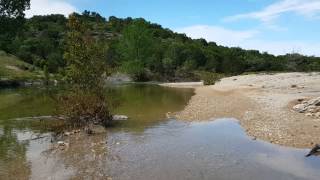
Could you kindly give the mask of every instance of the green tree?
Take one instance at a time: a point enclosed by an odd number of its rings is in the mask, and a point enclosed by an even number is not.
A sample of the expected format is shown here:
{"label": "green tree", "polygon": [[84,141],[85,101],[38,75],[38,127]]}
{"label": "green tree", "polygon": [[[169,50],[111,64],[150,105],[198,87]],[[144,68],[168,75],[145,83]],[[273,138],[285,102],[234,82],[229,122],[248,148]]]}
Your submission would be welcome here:
{"label": "green tree", "polygon": [[66,60],[67,64],[67,74],[69,82],[70,83],[82,89],[86,89],[90,90],[99,87],[103,86],[103,80],[104,82],[103,74],[107,71],[105,61],[104,61],[107,49],[106,45],[101,43],[90,35],[91,34],[87,30],[86,24],[75,16],[71,15],[69,19],[68,25],[69,31],[67,34],[66,45],[66,50],[64,56]]}
{"label": "green tree", "polygon": [[24,17],[24,11],[30,7],[30,0],[0,0],[0,16],[2,16],[10,18]]}
{"label": "green tree", "polygon": [[[146,63],[152,55],[153,45],[153,39],[152,34],[144,20],[139,19],[136,20],[124,30],[123,35],[120,40],[118,49],[121,55],[123,61],[122,66],[123,64],[123,69],[132,75],[134,79],[139,80],[143,80],[139,78],[144,77],[144,69],[140,66],[144,67]],[[131,63],[135,65],[135,71],[131,71],[131,68],[127,69],[129,60],[135,62]]]}
{"label": "green tree", "polygon": [[69,30],[66,39],[66,48],[64,57],[65,57],[67,64],[67,76],[68,82],[71,86],[71,89],[69,93],[61,98],[61,109],[67,118],[67,122],[70,126],[74,127],[89,126],[93,124],[101,124],[105,126],[109,125],[112,118],[110,114],[106,100],[104,86],[104,75],[106,71],[106,67],[103,60],[106,52],[106,47],[99,43],[97,39],[93,38],[87,30],[85,22],[73,15],[69,16],[68,26]]}
{"label": "green tree", "polygon": [[4,50],[9,51],[8,47],[13,40],[16,34],[22,26],[24,21],[24,11],[30,7],[30,0],[0,0],[0,49]]}

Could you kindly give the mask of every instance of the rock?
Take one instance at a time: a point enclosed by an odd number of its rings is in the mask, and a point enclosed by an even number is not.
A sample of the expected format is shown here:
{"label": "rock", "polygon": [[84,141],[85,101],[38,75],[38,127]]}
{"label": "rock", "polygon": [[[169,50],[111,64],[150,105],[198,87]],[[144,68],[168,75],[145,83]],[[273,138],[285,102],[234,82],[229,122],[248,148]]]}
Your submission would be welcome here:
{"label": "rock", "polygon": [[320,106],[320,97],[312,99],[308,102],[310,103],[317,106]]}
{"label": "rock", "polygon": [[122,115],[113,115],[113,120],[116,121],[123,121],[128,120],[128,116]]}
{"label": "rock", "polygon": [[69,143],[65,143],[64,141],[58,141],[57,143],[57,147],[55,148],[59,148],[57,149],[64,151],[62,150],[66,150],[69,146]]}
{"label": "rock", "polygon": [[311,113],[307,113],[304,115],[309,116],[310,116],[310,117],[314,115]]}
{"label": "rock", "polygon": [[65,132],[64,134],[65,136],[69,136],[73,134],[70,132]]}
{"label": "rock", "polygon": [[316,113],[318,111],[316,106],[312,105],[312,106],[307,107],[307,112],[314,113]]}
{"label": "rock", "polygon": [[58,85],[58,81],[56,80],[53,81],[55,87],[56,86]]}
{"label": "rock", "polygon": [[301,98],[296,101],[300,102],[303,102],[305,100]]}
{"label": "rock", "polygon": [[301,113],[305,112],[306,111],[306,107],[305,104],[298,104],[294,106],[293,109],[298,112]]}
{"label": "rock", "polygon": [[79,129],[77,130],[73,130],[73,132],[74,134],[79,133],[82,131]]}
{"label": "rock", "polygon": [[59,147],[69,146],[68,145],[68,143],[66,143],[63,141],[58,141],[57,143]]}
{"label": "rock", "polygon": [[297,100],[301,103],[296,105],[292,108],[296,111],[302,113],[306,113],[304,112],[311,113],[313,115],[314,115],[318,112],[320,112],[320,97],[318,97],[307,101],[301,100],[303,99],[299,99]]}
{"label": "rock", "polygon": [[315,154],[319,153],[320,147],[320,145],[316,144],[306,156],[307,157],[314,155],[317,155]]}

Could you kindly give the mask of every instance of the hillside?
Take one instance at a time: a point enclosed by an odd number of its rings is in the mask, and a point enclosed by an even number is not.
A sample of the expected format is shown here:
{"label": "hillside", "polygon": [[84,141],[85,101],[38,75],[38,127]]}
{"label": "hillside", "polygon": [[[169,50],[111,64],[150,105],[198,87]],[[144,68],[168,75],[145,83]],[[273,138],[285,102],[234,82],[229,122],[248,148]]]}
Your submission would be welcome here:
{"label": "hillside", "polygon": [[[203,79],[202,75],[209,77],[215,77],[209,73],[216,74],[236,75],[248,72],[274,71],[283,72],[295,72],[320,71],[320,57],[306,56],[298,54],[289,54],[280,56],[276,56],[265,52],[260,52],[256,50],[247,50],[237,47],[229,47],[221,46],[213,42],[208,42],[203,39],[192,39],[183,34],[176,33],[169,29],[164,28],[160,25],[149,22],[142,18],[132,18],[128,17],[123,19],[112,16],[107,19],[94,12],[85,11],[81,14],[74,14],[78,19],[86,28],[88,32],[87,36],[93,38],[101,44],[101,46],[106,47],[105,58],[101,60],[106,62],[111,70],[128,74],[136,81],[147,81],[151,80],[164,81],[189,81]],[[17,56],[24,61],[43,69],[47,66],[49,73],[63,73],[67,64],[63,57],[66,45],[66,36],[69,32],[67,27],[68,19],[62,15],[50,15],[46,16],[35,16],[29,19],[25,19],[24,30],[18,33],[17,37],[4,47],[0,47],[8,52]]]}
{"label": "hillside", "polygon": [[43,73],[37,68],[21,60],[15,56],[4,53],[6,52],[0,51],[0,86],[9,85],[14,85],[23,82],[29,82],[36,81],[43,78]]}

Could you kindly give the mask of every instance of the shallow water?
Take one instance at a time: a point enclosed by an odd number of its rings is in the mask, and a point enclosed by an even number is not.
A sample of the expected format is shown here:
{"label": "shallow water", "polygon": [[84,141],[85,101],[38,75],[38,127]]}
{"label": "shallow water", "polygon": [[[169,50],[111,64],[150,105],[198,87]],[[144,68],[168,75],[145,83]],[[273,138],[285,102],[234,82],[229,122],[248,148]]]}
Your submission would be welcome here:
{"label": "shallow water", "polygon": [[169,121],[145,131],[143,135],[136,135],[129,133],[116,133],[108,137],[108,141],[113,142],[121,142],[111,147],[110,158],[115,154],[121,159],[107,161],[107,168],[111,176],[115,179],[218,179],[235,179],[239,180],[258,179],[264,179],[268,180],[273,179],[319,179],[320,173],[320,159],[316,157],[306,158],[304,156],[308,150],[302,150],[282,147],[259,141],[253,141],[247,136],[237,121],[228,119],[223,119],[212,122],[188,124],[174,120]]}
{"label": "shallow water", "polygon": [[[20,177],[28,177],[36,164],[29,163],[35,156],[39,156],[39,149],[44,150],[49,144],[50,138],[41,138],[41,141],[29,141],[39,135],[43,137],[42,133],[51,133],[38,121],[31,121],[24,117],[35,117],[53,115],[55,112],[55,98],[59,90],[52,88],[20,88],[18,89],[4,89],[0,90],[0,180],[8,175],[13,174]],[[145,128],[152,126],[164,120],[167,112],[171,111],[175,112],[183,109],[189,99],[193,94],[193,90],[189,89],[180,90],[171,88],[167,88],[154,85],[145,85],[132,84],[128,85],[123,85],[111,86],[107,88],[106,93],[109,101],[112,106],[113,113],[118,113],[128,115],[131,121],[117,123],[113,129],[135,132],[143,132]]]}
{"label": "shallow water", "polygon": [[[237,121],[232,119],[223,119],[209,122],[197,123],[188,123],[166,118],[165,113],[182,110],[194,92],[192,90],[174,89],[148,85],[127,85],[109,88],[108,92],[109,100],[118,105],[112,112],[129,115],[130,120],[116,124],[113,128],[108,129],[108,133],[95,136],[77,136],[70,138],[70,148],[62,152],[54,153],[46,151],[50,145],[50,133],[35,124],[15,118],[44,115],[49,115],[53,112],[54,102],[50,97],[51,91],[39,89],[0,90],[0,179],[46,179],[50,176],[54,179],[105,179],[110,176],[114,179],[162,179],[241,179],[245,180],[252,179],[319,179],[320,173],[320,157],[305,158],[306,150],[282,147],[261,141],[255,141],[247,136]],[[35,133],[45,137],[37,140],[29,140],[35,137]]]}

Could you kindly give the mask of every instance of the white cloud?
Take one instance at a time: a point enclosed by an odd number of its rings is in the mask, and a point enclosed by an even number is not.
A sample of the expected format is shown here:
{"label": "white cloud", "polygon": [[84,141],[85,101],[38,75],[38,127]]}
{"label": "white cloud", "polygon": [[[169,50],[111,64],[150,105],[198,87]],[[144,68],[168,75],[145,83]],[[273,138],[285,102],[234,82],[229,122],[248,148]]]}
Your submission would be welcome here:
{"label": "white cloud", "polygon": [[268,24],[272,24],[272,22],[282,15],[282,14],[292,12],[306,17],[311,18],[317,17],[320,13],[320,1],[318,0],[281,0],[268,6],[263,9],[264,10],[249,13],[234,15],[236,16],[231,16],[224,19],[226,21],[234,21],[244,19],[256,19],[268,25]]}
{"label": "white cloud", "polygon": [[183,28],[176,29],[175,31],[180,33],[184,33],[188,36],[195,39],[202,38],[206,39],[208,41],[213,41],[218,43],[219,44],[229,46],[236,46],[240,43],[253,37],[259,33],[259,32],[255,30],[243,31],[237,31],[228,29],[218,26],[198,25],[194,25],[196,26],[192,26]]}
{"label": "white cloud", "polygon": [[268,52],[277,55],[282,55],[288,53],[293,53],[291,52],[299,53],[307,55],[315,55],[320,56],[320,43],[310,43],[299,41],[271,41],[259,39],[258,35],[260,32],[256,30],[251,30],[243,31],[233,30],[218,26],[198,25],[183,28],[179,28],[174,31],[181,33],[185,33],[188,36],[195,39],[202,38],[206,39],[208,41],[216,42],[217,44],[232,47],[240,47],[246,49],[252,49],[259,50],[263,52]]}
{"label": "white cloud", "polygon": [[27,18],[29,18],[35,15],[41,15],[58,14],[62,14],[66,16],[67,16],[73,12],[77,11],[77,10],[74,6],[69,3],[64,1],[65,0],[31,0],[31,6],[29,11],[28,9],[25,13]]}

